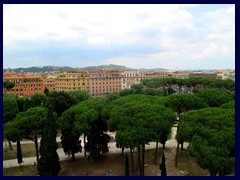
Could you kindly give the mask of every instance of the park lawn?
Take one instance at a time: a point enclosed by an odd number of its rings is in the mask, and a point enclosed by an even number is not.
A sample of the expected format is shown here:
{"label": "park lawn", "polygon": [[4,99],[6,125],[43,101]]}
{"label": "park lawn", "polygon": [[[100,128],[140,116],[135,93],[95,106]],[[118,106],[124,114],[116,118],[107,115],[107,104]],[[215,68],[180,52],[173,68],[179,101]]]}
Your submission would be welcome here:
{"label": "park lawn", "polygon": [[[35,146],[34,143],[30,143],[26,144],[21,144],[22,156],[23,157],[32,157],[36,156]],[[3,160],[16,159],[17,157],[17,146],[14,144],[13,146],[12,144],[13,150],[10,150],[8,145],[3,147]],[[39,146],[40,148],[40,144],[39,142]]]}
{"label": "park lawn", "polygon": [[3,176],[36,176],[37,174],[37,166],[34,166],[31,165],[27,166],[20,166],[22,167],[18,166],[19,167],[5,168],[3,170]]}

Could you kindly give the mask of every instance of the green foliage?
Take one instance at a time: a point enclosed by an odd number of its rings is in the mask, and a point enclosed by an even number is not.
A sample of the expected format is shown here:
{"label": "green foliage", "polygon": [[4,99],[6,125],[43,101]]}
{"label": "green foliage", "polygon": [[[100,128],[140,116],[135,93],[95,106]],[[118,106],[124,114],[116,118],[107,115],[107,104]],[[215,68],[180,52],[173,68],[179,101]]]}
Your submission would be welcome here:
{"label": "green foliage", "polygon": [[235,113],[234,109],[210,108],[205,109],[197,110],[190,111],[185,113],[179,125],[178,135],[180,133],[182,138],[186,141],[190,141],[189,150],[191,155],[197,158],[197,161],[202,168],[208,169],[211,175],[215,175],[219,172],[219,175],[226,175],[231,173],[234,167],[235,155]]}
{"label": "green foliage", "polygon": [[[86,135],[89,141],[93,142],[92,145],[88,144],[86,148],[89,152],[96,151],[101,152],[106,151],[107,145],[105,140],[102,141],[101,137],[105,138],[103,131],[107,130],[106,122],[102,120],[101,115],[102,110],[105,105],[104,101],[97,99],[92,99],[83,101],[65,111],[62,115],[58,120],[58,124],[61,130],[62,130],[62,134],[66,144],[63,144],[64,152],[68,154],[77,152],[70,147],[76,147],[78,143],[79,136],[82,134]],[[98,142],[99,138],[101,139],[101,142]],[[76,141],[72,141],[73,138]]]}
{"label": "green foliage", "polygon": [[17,100],[16,96],[12,95],[4,95],[3,100],[3,123],[5,123],[12,120],[16,115],[19,111],[18,107]]}
{"label": "green foliage", "polygon": [[133,94],[141,94],[143,90],[143,85],[141,84],[134,84],[131,86],[131,90]]}
{"label": "green foliage", "polygon": [[151,88],[158,88],[162,89],[168,87],[168,88],[172,86],[173,85],[177,85],[181,88],[180,89],[183,87],[187,88],[188,86],[189,90],[197,91],[198,89],[207,88],[212,88],[223,89],[233,91],[235,90],[235,83],[233,80],[227,79],[229,80],[214,79],[196,78],[181,79],[167,78],[157,78],[155,79],[143,80],[142,82],[144,86]]}
{"label": "green foliage", "polygon": [[49,91],[47,87],[45,87],[44,92],[45,95],[48,95]]}
{"label": "green foliage", "polygon": [[42,107],[34,107],[36,108],[31,108],[29,109],[25,112],[18,113],[16,117],[11,121],[10,121],[4,125],[4,133],[5,137],[9,139],[9,140],[16,141],[16,138],[24,138],[32,140],[34,137],[40,134],[41,134],[42,130],[43,127],[45,122],[45,118],[47,114],[47,112],[46,108]]}
{"label": "green foliage", "polygon": [[186,111],[195,109],[199,109],[204,108],[209,106],[207,105],[202,99],[195,95],[181,94],[173,94],[175,95],[168,96],[168,98],[165,104],[167,108],[168,107],[171,108],[171,109],[179,114]]}
{"label": "green foliage", "polygon": [[31,106],[30,99],[28,98],[22,97],[18,97],[17,99],[18,109],[19,107],[19,112],[24,112],[28,110],[28,109],[32,107]]}
{"label": "green foliage", "polygon": [[3,83],[3,87],[7,89],[8,90],[14,87],[15,85],[15,83],[14,82],[6,81],[4,82]]}
{"label": "green foliage", "polygon": [[47,99],[45,94],[40,94],[37,93],[33,94],[30,98],[31,107],[43,106],[45,104],[46,100]]}
{"label": "green foliage", "polygon": [[229,92],[224,90],[212,89],[205,89],[201,90],[195,95],[201,98],[211,107],[219,107],[223,104],[230,101],[234,100],[234,99],[233,95]]}
{"label": "green foliage", "polygon": [[75,101],[74,104],[76,104],[85,100],[86,100],[90,99],[90,95],[88,91],[86,90],[78,90],[74,91],[70,91],[66,93]]}
{"label": "green foliage", "polygon": [[130,89],[124,89],[120,91],[119,94],[121,96],[127,96],[132,94],[132,90]]}
{"label": "green foliage", "polygon": [[226,109],[235,109],[235,100],[231,101],[230,101],[221,105],[220,107]]}
{"label": "green foliage", "polygon": [[40,176],[57,176],[59,172],[61,169],[59,161],[59,157],[57,151],[57,146],[58,148],[56,141],[57,130],[56,125],[56,117],[53,112],[52,109],[51,105],[48,109],[46,120],[43,131],[40,148],[40,154],[41,156],[39,160],[38,167],[38,172]]}
{"label": "green foliage", "polygon": [[118,99],[120,97],[119,93],[115,92],[113,92],[109,94],[102,99],[107,103],[109,103],[116,99]]}
{"label": "green foliage", "polygon": [[68,109],[73,105],[75,104],[75,100],[66,92],[60,92],[52,91],[48,93],[47,100],[45,105],[47,108],[50,104],[53,108],[53,111],[57,113],[57,117],[60,117],[63,112]]}
{"label": "green foliage", "polygon": [[[158,101],[153,101],[150,96],[142,95],[133,95],[121,98],[120,98],[112,102],[112,104],[107,107],[104,112],[106,113],[104,116],[110,119],[107,122],[109,130],[113,131],[117,129],[116,141],[124,147],[128,148],[129,147],[137,147],[142,144],[145,144],[155,139],[160,136],[161,132],[172,127],[176,117],[173,111],[161,105],[159,105]],[[112,107],[111,111],[109,107],[109,106],[113,106]],[[110,110],[108,114],[107,115],[107,110]]]}

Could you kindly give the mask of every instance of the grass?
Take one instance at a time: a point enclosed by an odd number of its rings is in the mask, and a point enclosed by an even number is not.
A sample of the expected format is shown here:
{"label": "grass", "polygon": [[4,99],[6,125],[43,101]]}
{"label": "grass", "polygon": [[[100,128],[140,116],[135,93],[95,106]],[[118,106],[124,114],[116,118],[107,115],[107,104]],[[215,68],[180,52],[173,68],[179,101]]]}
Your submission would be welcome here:
{"label": "grass", "polygon": [[[23,157],[31,157],[36,156],[35,146],[34,143],[31,143],[27,144],[21,144],[22,156]],[[16,159],[17,157],[17,147],[16,145],[12,145],[13,149],[14,150],[10,150],[8,145],[3,147],[3,160]],[[39,145],[40,147],[40,142]]]}
{"label": "grass", "polygon": [[6,168],[5,168],[3,172],[3,176],[36,176],[37,174],[37,166],[20,166],[22,167],[18,166],[20,167]]}
{"label": "grass", "polygon": [[204,176],[209,175],[209,171],[205,169],[202,169],[198,164],[196,160],[196,158],[190,156],[190,153],[186,150],[185,149],[182,151],[178,151],[180,152],[179,155],[179,161],[178,166],[185,170],[184,174],[188,176]]}

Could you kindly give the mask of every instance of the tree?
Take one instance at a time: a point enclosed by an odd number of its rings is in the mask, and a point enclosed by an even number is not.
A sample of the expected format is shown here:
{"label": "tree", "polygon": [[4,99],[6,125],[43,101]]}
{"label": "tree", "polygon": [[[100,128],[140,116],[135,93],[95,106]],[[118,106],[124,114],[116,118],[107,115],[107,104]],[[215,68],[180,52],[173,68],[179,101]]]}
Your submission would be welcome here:
{"label": "tree", "polygon": [[143,85],[141,84],[135,84],[133,85],[132,85],[130,89],[131,89],[133,94],[142,94],[143,90]]}
{"label": "tree", "polygon": [[74,91],[70,91],[66,93],[75,101],[74,104],[77,104],[85,100],[86,100],[90,99],[90,95],[88,91],[86,90],[78,90]]}
{"label": "tree", "polygon": [[60,117],[63,112],[68,109],[73,105],[75,104],[75,100],[66,92],[62,92],[50,91],[47,96],[47,100],[45,104],[45,107],[49,107],[47,106],[52,105],[53,109],[53,111],[57,113],[57,117]]}
{"label": "tree", "polygon": [[15,86],[15,83],[14,82],[6,81],[4,83],[3,81],[4,93],[5,95],[6,93],[6,91],[8,91]]}
{"label": "tree", "polygon": [[46,87],[45,86],[44,93],[46,96],[47,96],[49,92],[48,88]]}
{"label": "tree", "polygon": [[9,121],[10,121],[15,118],[16,115],[19,111],[18,107],[17,100],[16,96],[12,95],[5,95],[3,98],[3,123],[5,123]]}
{"label": "tree", "polygon": [[230,101],[221,105],[220,107],[226,109],[235,109],[235,100],[231,101]]}
{"label": "tree", "polygon": [[47,109],[43,107],[33,107],[35,108],[31,108],[24,112],[18,113],[16,117],[11,121],[8,122],[4,124],[4,135],[6,138],[15,142],[17,138],[21,139],[24,138],[33,141],[35,145],[37,164],[39,159],[38,148],[38,136],[42,134],[42,129],[44,126],[46,118],[47,113]]}
{"label": "tree", "polygon": [[102,99],[107,103],[109,103],[116,99],[118,99],[120,97],[119,93],[115,92],[113,92],[109,94]]}
{"label": "tree", "polygon": [[121,96],[127,96],[132,94],[132,90],[130,89],[124,89],[120,91],[119,94]]}
{"label": "tree", "polygon": [[[18,107],[17,100],[16,96],[12,95],[5,95],[3,98],[3,124],[5,124],[5,123],[10,121],[13,120],[19,111]],[[8,139],[7,139],[8,141],[10,150],[13,150],[11,143],[12,142]]]}
{"label": "tree", "polygon": [[72,155],[72,159],[74,162],[75,158],[75,153],[80,152],[81,152],[82,147],[81,146],[79,143],[79,138],[81,134],[80,132],[75,131],[75,124],[76,120],[75,118],[79,115],[75,112],[77,112],[77,108],[76,107],[72,107],[62,113],[62,115],[57,121],[58,127],[60,127],[62,135],[61,140],[62,140],[61,142],[63,147],[63,151],[64,151],[66,155]]}
{"label": "tree", "polygon": [[[176,94],[169,96],[168,99],[165,104],[167,108],[168,107],[169,107],[176,112],[178,117],[179,117],[179,125],[181,121],[181,114],[187,111],[194,109],[199,109],[204,108],[208,106],[203,100],[195,95],[183,94]],[[183,150],[183,145],[184,141],[181,135],[180,135],[181,133],[180,132],[177,136],[177,142],[178,142],[177,146],[176,157],[175,166],[177,166],[178,162],[179,146],[181,143],[181,150]],[[177,130],[178,132],[178,129]]]}
{"label": "tree", "polygon": [[209,106],[210,107],[219,107],[223,104],[230,101],[234,100],[234,96],[229,92],[225,90],[213,89],[205,89],[201,90],[195,95],[203,99]]}
{"label": "tree", "polygon": [[40,94],[36,93],[32,95],[30,99],[31,108],[32,107],[43,106],[45,103],[47,99],[45,94]]}
{"label": "tree", "polygon": [[231,173],[234,168],[235,156],[235,113],[234,109],[210,108],[207,108],[199,110],[195,110],[187,112],[183,115],[182,121],[179,125],[179,129],[178,133],[182,134],[184,141],[189,141],[189,148],[190,154],[196,158],[199,165],[203,168],[209,170],[211,176],[220,175],[227,175]]}
{"label": "tree", "polygon": [[195,95],[179,94],[176,94],[169,96],[165,104],[167,108],[168,107],[172,109],[172,110],[176,112],[179,117],[180,117],[180,114],[189,110],[205,108],[209,106],[204,102],[204,100]]}
{"label": "tree", "polygon": [[165,161],[165,156],[163,151],[162,155],[162,159],[161,168],[161,176],[167,176],[166,168]]}
{"label": "tree", "polygon": [[19,107],[19,112],[24,112],[28,110],[28,109],[32,107],[31,106],[30,99],[28,98],[22,97],[18,97],[17,99],[18,109]]}
{"label": "tree", "polygon": [[[109,129],[113,130],[117,130],[116,137],[116,142],[122,145],[123,147],[132,149],[137,147],[138,155],[138,165],[139,175],[144,175],[144,166],[145,148],[145,144],[153,140],[155,140],[160,136],[159,132],[164,128],[163,125],[167,122],[170,126],[166,125],[169,129],[173,124],[175,119],[175,115],[173,111],[160,105],[154,103],[142,102],[144,101],[138,97],[148,97],[144,95],[134,95],[129,97],[120,98],[116,100],[120,105],[114,107],[111,111],[109,120],[107,122]],[[132,100],[136,98],[136,100]],[[119,101],[122,100],[122,102]]]}
{"label": "tree", "polygon": [[56,151],[58,147],[56,141],[57,130],[56,125],[56,114],[53,113],[52,108],[53,107],[49,106],[45,124],[43,131],[40,148],[40,154],[41,156],[39,160],[38,167],[38,172],[40,176],[57,176],[59,171],[61,170],[60,164],[59,161],[59,157],[57,151]]}

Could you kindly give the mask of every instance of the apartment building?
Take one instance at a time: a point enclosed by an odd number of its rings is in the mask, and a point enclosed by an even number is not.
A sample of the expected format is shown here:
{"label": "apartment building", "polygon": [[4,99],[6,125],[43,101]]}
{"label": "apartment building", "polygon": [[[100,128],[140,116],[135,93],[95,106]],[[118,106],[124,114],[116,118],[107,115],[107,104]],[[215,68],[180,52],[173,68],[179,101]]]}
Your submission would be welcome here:
{"label": "apartment building", "polygon": [[161,78],[165,78],[169,77],[169,73],[164,71],[141,71],[138,73],[140,80],[140,81],[146,79],[150,79]]}
{"label": "apartment building", "polygon": [[66,91],[64,92],[79,90],[85,90],[89,91],[90,90],[89,83],[89,73],[86,71],[72,71],[70,72],[64,72],[56,74],[55,83],[55,90],[58,91]]}
{"label": "apartment building", "polygon": [[222,78],[220,79],[225,79],[223,80],[230,79],[235,80],[235,71],[233,70],[219,70],[215,72],[217,73],[216,74]]}
{"label": "apartment building", "polygon": [[215,73],[190,73],[189,76],[189,78],[205,78],[216,79],[220,79],[222,78]]}
{"label": "apartment building", "polygon": [[7,81],[14,82],[15,84],[15,85],[12,89],[4,91],[3,92],[7,94],[14,94],[18,96],[19,97],[29,97],[34,94],[37,93],[44,93],[44,88],[42,78],[39,76],[28,76],[24,74],[8,73],[4,73],[3,76],[3,82]]}
{"label": "apartment building", "polygon": [[101,97],[106,95],[112,92],[117,92],[121,91],[121,81],[122,71],[120,70],[90,70],[88,71],[89,75],[89,85],[90,83],[89,90],[90,88],[89,92],[91,96],[96,97]]}
{"label": "apartment building", "polygon": [[121,75],[121,89],[130,89],[130,87],[134,84],[139,84],[141,80],[139,74],[140,73],[136,70],[131,70],[133,71],[123,71]]}
{"label": "apartment building", "polygon": [[42,78],[44,90],[46,88],[50,91],[55,91],[56,90],[55,85],[55,77],[49,77],[45,78]]}

